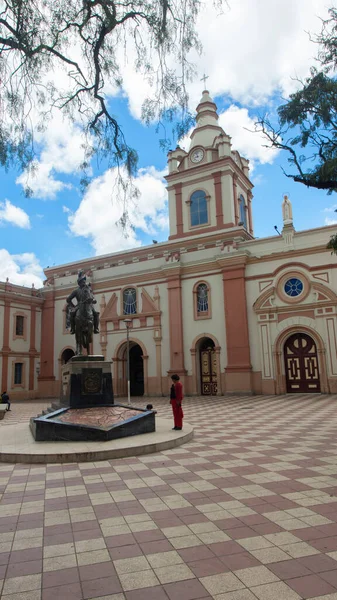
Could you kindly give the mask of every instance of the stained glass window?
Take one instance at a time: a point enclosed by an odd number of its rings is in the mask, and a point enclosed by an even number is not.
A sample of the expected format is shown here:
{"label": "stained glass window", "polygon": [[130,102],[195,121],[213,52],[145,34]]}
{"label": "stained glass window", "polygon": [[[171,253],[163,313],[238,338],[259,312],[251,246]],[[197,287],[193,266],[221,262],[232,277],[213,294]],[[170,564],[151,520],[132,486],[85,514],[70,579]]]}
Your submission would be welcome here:
{"label": "stained glass window", "polygon": [[201,190],[198,190],[192,193],[190,200],[191,202],[190,206],[191,226],[196,226],[206,224],[208,223],[208,218],[207,201],[205,192]]}
{"label": "stained glass window", "polygon": [[243,225],[247,230],[247,219],[245,203],[244,197],[241,195],[240,194],[239,200],[240,220],[240,224]]}
{"label": "stained glass window", "polygon": [[206,284],[202,283],[198,285],[197,290],[197,313],[200,314],[204,314],[208,312],[208,288]]}
{"label": "stained glass window", "polygon": [[303,291],[304,285],[303,287],[303,282],[299,279],[294,277],[287,280],[284,286],[284,290],[287,295],[291,297],[296,297],[300,295]]}
{"label": "stained glass window", "polygon": [[125,315],[136,314],[137,312],[136,290],[135,288],[128,288],[124,290],[123,295],[123,314]]}

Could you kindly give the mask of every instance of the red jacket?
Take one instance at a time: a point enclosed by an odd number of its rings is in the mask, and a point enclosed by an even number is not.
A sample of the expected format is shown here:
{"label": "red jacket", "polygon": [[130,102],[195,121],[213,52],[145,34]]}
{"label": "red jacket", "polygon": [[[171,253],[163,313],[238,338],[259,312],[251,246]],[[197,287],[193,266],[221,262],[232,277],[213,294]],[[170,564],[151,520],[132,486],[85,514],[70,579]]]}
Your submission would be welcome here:
{"label": "red jacket", "polygon": [[175,385],[176,401],[179,403],[181,403],[183,399],[183,387],[180,381],[177,381]]}

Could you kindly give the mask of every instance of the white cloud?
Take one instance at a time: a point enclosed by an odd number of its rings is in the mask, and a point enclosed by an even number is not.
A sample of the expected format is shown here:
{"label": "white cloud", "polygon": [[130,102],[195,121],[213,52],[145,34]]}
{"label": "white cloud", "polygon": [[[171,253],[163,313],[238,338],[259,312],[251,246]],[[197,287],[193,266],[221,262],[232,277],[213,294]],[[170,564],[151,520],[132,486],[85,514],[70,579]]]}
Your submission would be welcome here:
{"label": "white cloud", "polygon": [[[308,33],[318,33],[322,27],[319,17],[326,17],[329,3],[324,0],[271,0],[247,0],[231,1],[221,14],[215,9],[211,1],[203,2],[203,8],[198,18],[197,27],[203,47],[202,56],[192,51],[190,59],[196,66],[196,78],[188,87],[190,95],[190,107],[193,111],[200,98],[203,85],[200,80],[204,73],[208,74],[207,86],[212,96],[226,96],[237,102],[249,105],[265,104],[276,91],[286,96],[297,88],[298,84],[295,80],[306,76],[317,52],[317,46],[310,41]],[[128,45],[127,63],[122,67],[124,92],[128,95],[130,111],[135,118],[140,118],[142,102],[151,92],[148,80],[139,72],[135,72],[132,59],[133,51]],[[177,68],[170,57],[166,63],[173,68]]]}
{"label": "white cloud", "polygon": [[[279,150],[267,147],[265,138],[259,133],[255,131],[255,124],[258,118],[250,117],[247,108],[239,108],[237,105],[231,105],[227,110],[219,114],[219,125],[223,128],[226,133],[232,137],[232,149],[238,151],[244,157],[251,161],[250,169],[254,169],[254,163],[266,164],[267,163],[272,164],[279,152]],[[190,135],[193,131],[193,127],[188,134],[183,139],[179,141],[179,145],[188,152],[190,145]]]}
{"label": "white cloud", "polygon": [[89,186],[79,207],[75,213],[68,216],[69,230],[75,235],[89,238],[97,254],[103,254],[140,246],[141,242],[138,237],[136,230],[153,235],[168,228],[167,199],[167,193],[163,178],[164,172],[158,172],[153,166],[146,169],[140,169],[135,181],[140,196],[134,201],[128,201],[128,216],[132,226],[127,224],[124,233],[120,225],[116,224],[123,215],[125,209],[123,199],[118,196],[118,169],[107,170],[103,175],[94,179]]}
{"label": "white cloud", "polygon": [[17,226],[21,228],[28,229],[30,228],[30,220],[28,214],[22,209],[14,205],[8,200],[6,198],[5,202],[0,202],[0,223],[3,222],[9,223]]}
{"label": "white cloud", "polygon": [[31,287],[33,283],[36,288],[40,288],[44,279],[43,270],[37,258],[34,253],[25,253],[12,255],[5,249],[0,249],[0,280],[4,281],[8,278],[10,283]]}
{"label": "white cloud", "polygon": [[70,175],[78,172],[85,158],[84,138],[79,125],[62,118],[61,113],[55,110],[52,117],[46,126],[45,130],[36,132],[36,142],[41,145],[42,149],[39,159],[34,161],[29,170],[24,172],[17,178],[16,183],[20,184],[25,188],[31,188],[33,197],[43,199],[55,199],[58,193],[62,190],[67,188],[71,188],[71,185],[57,178],[57,174]]}
{"label": "white cloud", "polygon": [[330,218],[326,217],[325,219],[325,223],[324,224],[328,226],[331,225],[337,224],[337,218],[333,219],[335,218]]}
{"label": "white cloud", "polygon": [[257,161],[261,164],[272,164],[276,157],[279,151],[266,146],[266,139],[260,134],[255,132],[255,123],[257,119],[251,118],[246,108],[240,108],[232,104],[227,110],[219,115],[219,125],[232,137],[233,149],[238,150],[241,155],[253,162]]}

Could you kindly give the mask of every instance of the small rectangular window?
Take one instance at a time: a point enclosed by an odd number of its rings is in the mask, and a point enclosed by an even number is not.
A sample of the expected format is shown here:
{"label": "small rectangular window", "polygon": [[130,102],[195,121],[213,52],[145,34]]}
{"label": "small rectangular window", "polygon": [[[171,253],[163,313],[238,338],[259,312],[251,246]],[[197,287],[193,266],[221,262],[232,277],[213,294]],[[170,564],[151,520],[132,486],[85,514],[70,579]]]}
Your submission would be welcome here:
{"label": "small rectangular window", "polygon": [[24,334],[24,316],[20,315],[19,315],[17,316],[16,317],[16,336],[23,336]]}
{"label": "small rectangular window", "polygon": [[19,385],[22,383],[23,367],[23,363],[15,363],[14,382],[15,385]]}

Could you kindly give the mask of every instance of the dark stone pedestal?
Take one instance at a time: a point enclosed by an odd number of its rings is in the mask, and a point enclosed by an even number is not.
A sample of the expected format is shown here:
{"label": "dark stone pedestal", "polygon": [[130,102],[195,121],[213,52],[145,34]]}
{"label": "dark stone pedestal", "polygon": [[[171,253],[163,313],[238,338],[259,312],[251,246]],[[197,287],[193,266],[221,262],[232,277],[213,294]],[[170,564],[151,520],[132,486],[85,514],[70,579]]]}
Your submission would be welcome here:
{"label": "dark stone pedestal", "polygon": [[105,361],[102,356],[76,356],[66,364],[62,366],[61,405],[58,409],[30,420],[30,427],[35,441],[108,441],[116,439],[155,431],[155,411],[120,405],[114,405],[111,369],[111,362]]}
{"label": "dark stone pedestal", "polygon": [[111,362],[105,361],[103,357],[97,356],[76,356],[65,365],[62,366],[61,405],[68,405],[71,408],[83,408],[89,406],[102,406],[114,404],[111,369]]}
{"label": "dark stone pedestal", "polygon": [[[31,424],[31,430],[36,441],[107,441],[156,431],[155,430],[155,411],[151,411],[120,405],[111,405],[115,409],[130,409],[134,414],[122,421],[115,422],[107,417],[104,424],[95,424],[92,419],[88,418],[88,424],[85,423],[85,417],[80,423],[81,417],[77,420],[75,415],[70,415],[67,419],[67,413],[72,412],[70,408],[64,408],[44,416],[32,419]],[[80,415],[85,412],[90,414],[90,409],[76,409],[76,413]],[[104,418],[104,412],[109,412],[109,406],[99,407]],[[90,407],[97,411],[98,407]]]}

